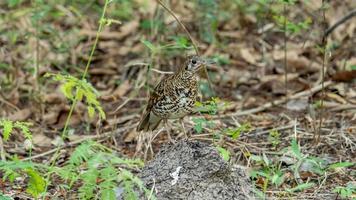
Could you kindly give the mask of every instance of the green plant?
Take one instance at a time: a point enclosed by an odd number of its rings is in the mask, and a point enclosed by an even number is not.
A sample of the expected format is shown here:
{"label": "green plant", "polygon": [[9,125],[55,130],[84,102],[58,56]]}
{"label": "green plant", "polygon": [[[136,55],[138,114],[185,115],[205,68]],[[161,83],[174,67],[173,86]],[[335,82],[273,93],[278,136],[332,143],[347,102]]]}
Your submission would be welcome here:
{"label": "green plant", "polygon": [[[274,18],[275,21],[282,31],[284,31],[284,28],[287,32],[288,33],[293,34],[297,34],[301,32],[303,30],[307,30],[309,27],[311,23],[311,19],[309,18],[308,18],[303,21],[296,23],[288,20],[286,17],[278,15],[275,15]],[[285,24],[285,26],[287,27],[283,28]]]}
{"label": "green plant", "polygon": [[164,44],[160,43],[156,44],[148,40],[142,39],[140,40],[149,50],[152,58],[159,55],[177,55],[183,50],[188,50],[193,48],[187,38],[182,36],[174,36],[169,38],[171,39],[171,40]]}
{"label": "green plant", "polygon": [[44,76],[47,77],[51,77],[55,80],[61,82],[62,82],[61,89],[62,93],[70,100],[74,102],[75,101],[82,101],[84,96],[87,104],[88,116],[93,117],[95,113],[95,111],[98,111],[100,119],[105,119],[105,113],[102,108],[98,100],[97,99],[99,95],[99,94],[93,86],[88,82],[84,79],[78,79],[70,75],[65,75],[48,73]]}
{"label": "green plant", "polygon": [[27,193],[36,198],[38,197],[45,192],[45,187],[46,183],[44,178],[41,175],[41,174],[36,168],[42,171],[48,168],[44,165],[40,164],[35,164],[31,162],[21,161],[16,158],[16,157],[11,161],[0,161],[0,172],[3,172],[3,176],[2,179],[4,181],[8,180],[12,183],[14,182],[15,178],[27,176],[28,178],[27,186],[26,191]]}
{"label": "green plant", "polygon": [[221,157],[227,162],[230,160],[230,152],[226,149],[222,147],[218,146],[219,147],[216,147]]}
{"label": "green plant", "polygon": [[[102,145],[92,141],[87,141],[78,146],[74,151],[65,165],[61,167],[49,167],[45,165],[22,161],[15,158],[13,161],[0,161],[0,171],[5,175],[1,178],[4,180],[14,181],[16,177],[22,176],[26,176],[30,179],[28,179],[26,192],[35,198],[39,197],[45,193],[47,185],[52,183],[46,181],[46,179],[41,175],[45,173],[49,176],[57,175],[61,179],[56,179],[56,183],[63,180],[62,187],[69,191],[75,186],[76,188],[79,184],[78,194],[81,199],[105,199],[112,200],[116,199],[114,191],[115,187],[123,186],[125,199],[131,199],[128,197],[137,197],[139,191],[144,193],[147,197],[150,196],[150,190],[146,189],[142,181],[128,170],[138,168],[143,166],[143,162],[137,159],[124,159],[117,156],[113,151]],[[151,199],[155,199],[152,195]]]}
{"label": "green plant", "polygon": [[333,192],[334,192],[341,196],[342,198],[355,200],[356,198],[356,184],[351,182],[350,182],[345,186],[337,186],[334,190],[333,188]]}
{"label": "green plant", "polygon": [[256,170],[252,170],[250,174],[251,177],[257,179],[261,177],[263,181],[262,184],[262,188],[263,192],[266,192],[268,185],[269,187],[269,182],[277,187],[281,185],[284,181],[284,173],[282,172],[280,163],[275,164],[270,160],[268,158],[264,153],[262,156],[251,155],[250,158],[253,161],[262,166],[262,168]]}
{"label": "green plant", "polygon": [[296,140],[294,138],[291,143],[290,147],[286,148],[282,150],[283,155],[290,155],[293,160],[293,164],[287,168],[283,169],[280,161],[273,161],[280,159],[276,159],[270,160],[264,153],[262,156],[250,155],[250,159],[257,164],[261,166],[253,170],[250,175],[252,178],[257,179],[262,188],[262,191],[265,192],[270,185],[274,185],[276,187],[280,187],[285,180],[285,175],[287,171],[291,171],[294,175],[295,180],[296,186],[292,188],[285,188],[284,190],[289,193],[299,192],[310,188],[316,185],[314,182],[302,182],[299,172],[302,165],[307,166],[303,169],[318,175],[320,180],[328,178],[328,172],[332,170],[338,170],[341,168],[351,167],[356,164],[352,162],[340,162],[331,164],[327,164],[324,160],[317,157],[310,156],[303,154]]}
{"label": "green plant", "polygon": [[281,141],[280,138],[280,134],[277,130],[273,130],[269,132],[269,135],[268,140],[272,145],[275,148],[279,145]]}
{"label": "green plant", "polygon": [[79,182],[82,184],[79,188],[79,196],[84,199],[100,198],[101,199],[115,199],[115,194],[114,189],[121,184],[125,184],[124,191],[124,195],[127,197],[133,194],[136,194],[135,187],[147,194],[150,192],[146,189],[137,177],[130,173],[127,168],[135,168],[143,166],[143,162],[139,160],[123,159],[117,156],[109,149],[104,146],[92,141],[87,141],[76,148],[72,154],[67,164],[61,168],[56,167],[49,173],[56,173],[66,181],[67,181],[69,187],[72,187],[74,183]]}
{"label": "green plant", "polygon": [[218,98],[214,97],[212,97],[211,100],[209,100],[205,102],[198,102],[198,100],[195,104],[196,110],[197,111],[202,114],[206,114],[213,115],[217,114],[218,110],[220,106],[219,103],[223,102]]}
{"label": "green plant", "polygon": [[27,139],[31,140],[32,138],[32,134],[29,128],[32,124],[33,123],[17,121],[13,121],[6,119],[0,119],[0,129],[2,126],[3,130],[2,132],[3,134],[3,138],[6,142],[8,140],[12,133],[14,129],[18,129],[21,130],[21,131],[25,137]]}
{"label": "green plant", "polygon": [[209,127],[213,127],[215,125],[214,122],[206,120],[205,118],[193,118],[192,120],[195,124],[194,123],[194,128],[197,133],[202,133],[203,127],[207,126]]}
{"label": "green plant", "polygon": [[234,140],[237,140],[235,139],[239,138],[240,134],[244,132],[247,132],[251,130],[251,126],[250,123],[246,122],[248,123],[244,123],[240,126],[236,128],[229,128],[225,130],[225,134],[230,137]]}

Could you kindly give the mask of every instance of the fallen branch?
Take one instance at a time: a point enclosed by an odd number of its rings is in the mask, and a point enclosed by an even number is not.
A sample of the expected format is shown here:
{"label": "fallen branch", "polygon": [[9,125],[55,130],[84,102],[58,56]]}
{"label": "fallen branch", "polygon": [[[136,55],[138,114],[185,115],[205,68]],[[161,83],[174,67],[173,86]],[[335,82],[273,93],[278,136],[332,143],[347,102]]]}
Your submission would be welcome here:
{"label": "fallen branch", "polygon": [[256,113],[264,111],[267,109],[277,105],[279,105],[287,102],[288,100],[295,99],[305,96],[309,96],[313,94],[322,90],[323,88],[331,86],[331,85],[335,83],[331,81],[328,81],[324,83],[324,86],[321,85],[321,84],[314,87],[308,90],[303,91],[299,93],[297,93],[289,97],[284,97],[281,99],[276,100],[265,104],[259,107],[243,111],[239,111],[232,113],[225,114],[212,117],[212,119],[229,117],[238,116],[242,116]]}
{"label": "fallen branch", "polygon": [[356,16],[356,9],[353,10],[343,17],[337,21],[330,27],[326,30],[323,36],[325,38],[331,33],[339,26],[344,23],[348,20],[355,16]]}

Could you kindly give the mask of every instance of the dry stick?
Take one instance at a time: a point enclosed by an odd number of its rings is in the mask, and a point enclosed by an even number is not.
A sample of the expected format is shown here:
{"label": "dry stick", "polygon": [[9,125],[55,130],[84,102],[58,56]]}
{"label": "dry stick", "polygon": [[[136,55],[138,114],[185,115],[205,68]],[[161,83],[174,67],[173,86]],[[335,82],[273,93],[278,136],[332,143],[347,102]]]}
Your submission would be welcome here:
{"label": "dry stick", "polygon": [[21,160],[24,161],[39,158],[54,153],[59,149],[61,149],[69,147],[74,146],[88,140],[95,140],[104,138],[112,136],[116,134],[122,133],[131,129],[135,128],[138,125],[136,124],[132,124],[132,125],[125,127],[121,128],[111,131],[98,135],[93,135],[82,138],[58,147],[42,153],[40,154],[35,155],[31,157],[28,157]]}
{"label": "dry stick", "polygon": [[356,9],[355,9],[351,11],[346,15],[337,21],[330,27],[324,32],[324,36],[322,37],[326,38],[339,26],[347,21],[353,17],[356,16]]}
{"label": "dry stick", "polygon": [[241,116],[261,112],[267,109],[277,105],[282,104],[288,101],[288,100],[295,99],[305,96],[308,96],[313,94],[323,89],[323,88],[331,86],[335,82],[329,81],[322,84],[325,86],[319,85],[314,87],[309,90],[306,90],[302,92],[294,94],[288,98],[286,97],[267,103],[259,107],[243,111],[238,111],[234,113],[232,113],[216,116],[212,117],[212,119],[227,117],[237,116]]}
{"label": "dry stick", "polygon": [[288,68],[287,63],[287,7],[285,2],[283,6],[284,14],[284,68],[285,78],[284,76],[285,82],[285,91],[286,97],[288,94],[288,82],[287,73]]}
{"label": "dry stick", "polygon": [[[161,0],[157,0],[158,3],[174,17],[174,18],[186,33],[191,41],[197,55],[199,56],[200,54],[198,48],[198,47],[195,42],[195,41],[192,36],[188,30],[184,25],[178,18],[173,11],[166,6]],[[208,81],[209,86],[213,93],[214,95],[214,91],[207,71],[207,69],[204,65],[204,72]]]}
{"label": "dry stick", "polygon": [[[315,144],[316,145],[319,143],[321,131],[323,115],[324,113],[324,107],[323,105],[325,97],[324,83],[325,77],[325,73],[326,55],[327,38],[323,36],[322,41],[322,46],[323,50],[322,53],[323,55],[321,75],[321,84],[322,88],[321,90],[322,94],[321,99],[321,105],[319,117],[319,124],[318,129],[316,135],[316,139],[314,134]],[[327,35],[325,34],[326,30],[326,20],[324,4],[325,6],[325,0],[322,0],[322,4],[323,20],[323,26],[324,34],[322,35]]]}
{"label": "dry stick", "polygon": [[199,51],[194,39],[193,38],[190,33],[184,25],[178,18],[171,9],[170,9],[166,6],[164,4],[161,0],[157,0],[158,3],[166,10],[171,14],[180,25],[186,33],[190,39],[193,45],[197,55],[200,55]]}

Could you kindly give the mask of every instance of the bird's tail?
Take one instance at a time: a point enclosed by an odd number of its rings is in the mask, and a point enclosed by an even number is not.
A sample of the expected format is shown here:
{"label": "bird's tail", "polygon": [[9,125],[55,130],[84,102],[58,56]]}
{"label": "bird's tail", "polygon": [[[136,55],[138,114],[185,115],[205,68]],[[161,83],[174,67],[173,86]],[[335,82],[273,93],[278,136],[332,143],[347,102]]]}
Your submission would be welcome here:
{"label": "bird's tail", "polygon": [[151,112],[146,112],[143,116],[138,126],[137,127],[136,131],[151,131],[155,130],[160,123],[162,119],[157,116]]}

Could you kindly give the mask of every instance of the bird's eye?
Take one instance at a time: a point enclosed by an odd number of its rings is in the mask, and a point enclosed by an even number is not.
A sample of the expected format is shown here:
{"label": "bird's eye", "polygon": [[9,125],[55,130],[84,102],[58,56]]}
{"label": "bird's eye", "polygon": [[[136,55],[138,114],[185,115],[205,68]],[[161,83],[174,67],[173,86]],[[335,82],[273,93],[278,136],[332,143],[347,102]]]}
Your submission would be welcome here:
{"label": "bird's eye", "polygon": [[193,63],[194,65],[198,62],[194,59],[192,59],[191,63],[192,61],[192,65]]}

